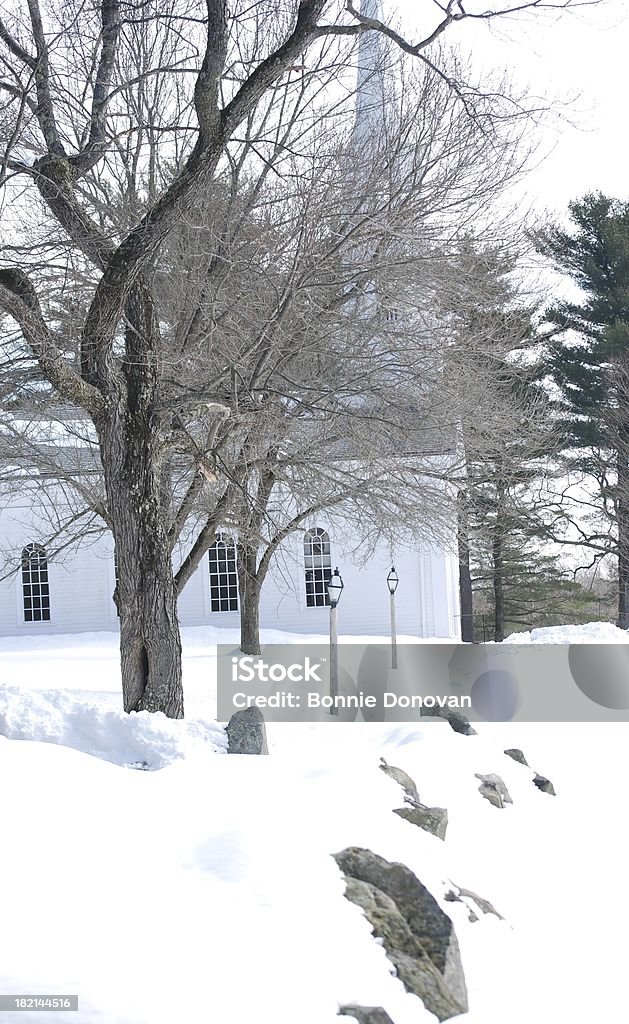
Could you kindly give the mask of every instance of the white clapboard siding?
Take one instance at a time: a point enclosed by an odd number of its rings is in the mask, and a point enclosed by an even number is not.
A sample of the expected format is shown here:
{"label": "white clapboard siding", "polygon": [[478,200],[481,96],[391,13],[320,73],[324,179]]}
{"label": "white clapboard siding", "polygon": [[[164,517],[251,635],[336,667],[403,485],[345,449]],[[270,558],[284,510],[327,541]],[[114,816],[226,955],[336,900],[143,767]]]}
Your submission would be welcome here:
{"label": "white clapboard siding", "polygon": [[[320,526],[330,534],[332,568],[338,565],[346,585],[338,611],[340,631],[344,634],[389,634],[389,595],[385,579],[393,560],[400,580],[396,598],[398,634],[428,637],[458,637],[460,621],[455,553],[420,544],[391,551],[388,546],[377,547],[363,563],[353,554],[359,538],[328,524],[323,515],[306,527]],[[49,520],[22,498],[5,495],[0,502],[0,547],[4,569],[0,587],[0,635],[17,635],[117,630],[117,619],[112,597],[114,585],[113,543],[109,536],[65,552],[62,557],[48,559],[51,612],[50,622],[24,622],[20,562],[22,548],[29,543],[41,543],[50,530]],[[306,634],[327,632],[329,617],[328,609],[306,607],[302,531],[288,538],[276,554],[262,592],[261,626]],[[210,612],[208,557],[206,555],[182,594],[178,605],[182,625],[239,626],[238,612]],[[175,565],[180,561],[184,551],[175,552]]]}

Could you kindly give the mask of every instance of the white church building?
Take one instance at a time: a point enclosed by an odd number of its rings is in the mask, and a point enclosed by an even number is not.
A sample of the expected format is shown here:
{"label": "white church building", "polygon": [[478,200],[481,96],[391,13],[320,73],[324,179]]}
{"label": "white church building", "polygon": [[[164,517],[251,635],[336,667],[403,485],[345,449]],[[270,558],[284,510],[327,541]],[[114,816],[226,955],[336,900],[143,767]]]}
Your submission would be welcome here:
{"label": "white church building", "polygon": [[[384,635],[389,629],[389,594],[386,577],[393,563],[400,579],[396,597],[398,634],[430,638],[459,638],[460,624],[456,523],[440,532],[445,539],[438,545],[419,538],[416,544],[393,549],[386,543],[377,544],[366,562],[355,554],[362,539],[335,519],[332,524],[323,513],[284,540],[274,557],[262,590],[260,627],[304,634],[325,634],[329,617],[326,582],[337,565],[344,581],[343,598],[339,606],[339,628],[343,634]],[[67,518],[68,508],[65,489],[51,480],[48,487],[35,470],[23,464],[0,467],[0,635],[18,636],[117,630],[118,622],[113,596],[116,574],[112,535],[100,533],[64,548],[45,539],[55,535],[55,524]],[[180,623],[185,626],[239,627],[239,601],[235,542],[228,536],[219,536],[187,583],[179,599]],[[359,61],[358,122],[363,132],[372,120],[374,106],[382,104],[382,80],[374,85],[374,44],[366,42],[371,33],[362,37]],[[379,17],[379,0],[363,0],[362,11],[368,15]],[[175,565],[185,553],[175,550]]]}
{"label": "white church building", "polygon": [[[377,548],[366,564],[360,564],[353,553],[358,538],[329,525],[322,515],[315,522],[286,539],[277,553],[262,590],[260,619],[261,627],[305,634],[326,634],[328,623],[326,581],[338,565],[344,582],[343,599],[339,606],[339,626],[344,634],[386,635],[389,623],[389,595],[386,578],[393,562],[400,580],[396,596],[398,633],[423,637],[459,637],[458,566],[454,544],[449,551],[422,544],[392,550],[386,545]],[[117,630],[117,614],[113,599],[115,568],[113,541],[106,533],[91,543],[86,541],[51,558],[44,539],[50,535],[50,520],[15,491],[15,480],[0,483],[0,526],[4,567],[0,588],[0,636]],[[239,622],[238,597],[234,542],[228,537],[220,537],[208,552],[182,592],[179,602],[180,624],[238,628]]]}

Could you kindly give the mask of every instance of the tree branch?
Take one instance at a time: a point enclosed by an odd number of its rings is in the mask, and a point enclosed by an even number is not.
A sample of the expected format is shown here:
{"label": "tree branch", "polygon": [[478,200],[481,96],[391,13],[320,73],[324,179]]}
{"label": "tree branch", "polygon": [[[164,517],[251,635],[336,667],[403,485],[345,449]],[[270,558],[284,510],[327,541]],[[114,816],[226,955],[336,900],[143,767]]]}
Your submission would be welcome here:
{"label": "tree branch", "polygon": [[7,46],[9,50],[29,67],[34,70],[37,63],[36,58],[27,52],[11,34],[2,20],[0,18],[0,38]]}
{"label": "tree branch", "polygon": [[75,170],[71,162],[61,157],[48,154],[35,163],[32,168],[25,169],[33,176],[39,192],[62,227],[79,250],[99,269],[104,270],[116,249],[115,243],[105,235],[82,208],[72,188],[75,175]]}
{"label": "tree branch", "polygon": [[50,73],[48,57],[48,50],[38,0],[28,0],[28,4],[33,32],[33,36],[37,51],[37,59],[34,65],[37,96],[38,101],[37,112],[38,121],[49,152],[61,156],[65,156],[65,150],[61,141],[56,121],[53,102],[50,90]]}
{"label": "tree branch", "polygon": [[196,500],[202,492],[205,481],[205,475],[199,468],[195,473],[193,479],[188,487],[168,530],[168,540],[171,552],[186,522],[192,511]]}
{"label": "tree branch", "polygon": [[207,18],[206,47],[202,64],[195,83],[194,100],[199,127],[199,133],[195,149],[201,153],[219,126],[222,118],[219,102],[221,78],[224,70],[228,38],[226,0],[206,0]]}
{"label": "tree branch", "polygon": [[[158,246],[183,213],[187,211],[214,173],[230,133],[254,107],[265,91],[317,36],[316,20],[325,5],[325,0],[301,0],[294,27],[287,40],[255,69],[219,118],[212,110],[212,84],[218,59],[209,55],[210,35],[201,73],[203,83],[197,102],[202,121],[196,146],[182,171],[169,188],[122,243],[112,257],[97,287],[86,321],[84,335],[88,344],[107,349],[112,342],[118,318],[138,273],[149,262]],[[224,22],[224,0],[208,0],[208,34],[217,33]],[[215,40],[220,52],[220,40]]]}
{"label": "tree branch", "polygon": [[0,269],[0,308],[13,317],[20,327],[24,337],[45,376],[62,397],[87,411],[94,417],[98,417],[103,407],[103,400],[99,391],[89,385],[65,361],[44,321],[35,290],[25,273],[17,269]]}
{"label": "tree branch", "polygon": [[194,544],[175,575],[175,583],[177,595],[181,594],[182,590],[197,568],[203,556],[213,542],[217,530],[221,525],[221,520],[230,505],[236,486],[230,483],[218,501],[211,516],[200,531]]}
{"label": "tree branch", "polygon": [[101,0],[101,53],[93,89],[90,122],[90,131],[87,144],[81,153],[70,158],[70,162],[78,173],[83,174],[93,166],[100,157],[107,138],[106,131],[106,113],[110,95],[110,89],[120,31],[120,15],[119,0]]}

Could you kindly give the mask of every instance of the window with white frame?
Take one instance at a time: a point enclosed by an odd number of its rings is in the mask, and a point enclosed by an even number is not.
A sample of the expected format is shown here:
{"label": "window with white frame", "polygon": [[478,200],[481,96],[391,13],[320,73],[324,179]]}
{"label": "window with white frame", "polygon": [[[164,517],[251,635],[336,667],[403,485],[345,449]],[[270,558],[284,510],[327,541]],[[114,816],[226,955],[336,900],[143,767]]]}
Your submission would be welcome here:
{"label": "window with white frame", "polygon": [[238,586],[236,562],[236,545],[231,537],[220,535],[215,542],[209,549],[210,607],[212,612],[238,611]]}
{"label": "window with white frame", "polygon": [[40,545],[32,543],[22,549],[21,560],[23,611],[25,622],[50,621],[50,600],[48,567],[45,549]]}
{"label": "window with white frame", "polygon": [[329,606],[329,598],[327,586],[332,574],[330,540],[328,533],[323,528],[312,528],[305,532],[303,541],[304,547],[304,558],[306,601],[307,607],[320,607]]}

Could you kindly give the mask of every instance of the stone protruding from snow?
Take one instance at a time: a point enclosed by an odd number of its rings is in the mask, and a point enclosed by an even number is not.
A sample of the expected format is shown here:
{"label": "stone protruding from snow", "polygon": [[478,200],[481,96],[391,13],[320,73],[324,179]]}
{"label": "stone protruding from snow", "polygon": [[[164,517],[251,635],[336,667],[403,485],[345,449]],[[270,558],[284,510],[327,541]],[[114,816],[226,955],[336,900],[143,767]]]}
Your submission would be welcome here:
{"label": "stone protruding from snow", "polygon": [[236,712],[232,717],[227,725],[228,749],[228,754],[250,754],[255,755],[268,754],[268,749],[264,719],[260,709],[252,706]]}
{"label": "stone protruding from snow", "polygon": [[426,708],[422,707],[420,711],[420,717],[438,717],[446,720],[454,731],[462,735],[470,736],[477,734],[466,717],[458,711],[445,709],[433,708]]}
{"label": "stone protruding from snow", "polygon": [[463,887],[455,886],[456,892],[451,890],[445,894],[444,899],[451,902],[462,902],[467,906],[469,913],[469,920],[473,922],[480,920],[476,911],[480,911],[483,914],[490,914],[495,916],[501,920],[505,919],[496,911],[491,902],[480,896],[474,892]]}
{"label": "stone protruding from snow", "polygon": [[375,936],[381,939],[386,953],[406,989],[419,997],[427,1009],[443,1022],[468,1011],[467,991],[458,943],[452,922],[430,893],[407,866],[397,863],[392,863],[364,848],[350,847],[335,855],[335,859],[346,878],[346,897],[362,909],[371,925]]}
{"label": "stone protruding from snow", "polygon": [[448,821],[448,813],[445,808],[437,807],[428,807],[420,804],[415,807],[406,807],[393,810],[398,815],[413,824],[431,833],[441,840],[445,840]]}
{"label": "stone protruding from snow", "polygon": [[413,806],[420,806],[420,800],[416,784],[408,774],[403,770],[395,766],[389,765],[383,757],[381,757],[379,768],[401,786],[405,793],[405,798],[407,802]]}
{"label": "stone protruding from snow", "polygon": [[481,795],[498,808],[503,808],[508,803],[512,805],[513,801],[503,780],[496,774],[492,773],[486,775],[475,773],[475,777],[481,781],[481,786],[478,788]]}
{"label": "stone protruding from snow", "polygon": [[552,783],[550,780],[536,773],[533,779],[533,783],[539,790],[550,795],[556,795],[556,792]]}
{"label": "stone protruding from snow", "polygon": [[439,807],[431,808],[426,806],[421,803],[416,785],[412,778],[403,770],[395,766],[389,765],[382,756],[380,762],[380,769],[401,786],[405,794],[405,801],[409,806],[393,810],[400,817],[444,840],[448,821],[447,810]]}
{"label": "stone protruding from snow", "polygon": [[453,730],[458,733],[466,736],[477,735],[476,731],[471,725],[468,719],[462,714],[460,712],[451,710],[452,711],[445,711],[443,714]]}
{"label": "stone protruding from snow", "polygon": [[525,766],[529,767],[526,759],[522,751],[518,748],[509,748],[505,750],[504,749],[504,753],[515,761]]}
{"label": "stone protruding from snow", "polygon": [[381,1007],[367,1007],[352,1004],[340,1007],[339,1011],[339,1015],[345,1015],[353,1017],[361,1024],[393,1024],[390,1015]]}

